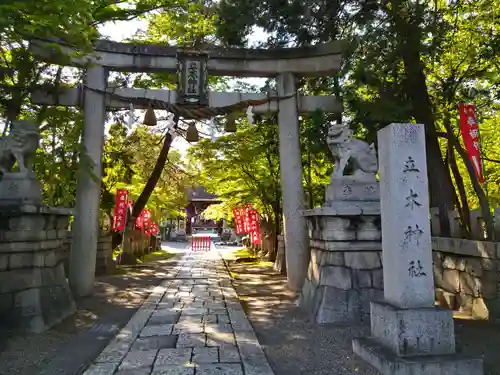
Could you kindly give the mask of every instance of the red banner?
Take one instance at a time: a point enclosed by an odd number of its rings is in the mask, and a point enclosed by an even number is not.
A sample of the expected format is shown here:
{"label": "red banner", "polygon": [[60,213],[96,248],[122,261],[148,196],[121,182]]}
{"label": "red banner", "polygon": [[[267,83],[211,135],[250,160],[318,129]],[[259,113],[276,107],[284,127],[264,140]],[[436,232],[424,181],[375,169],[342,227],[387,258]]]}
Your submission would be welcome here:
{"label": "red banner", "polygon": [[151,223],[151,234],[156,236],[158,233],[159,232],[157,223],[153,223],[152,225]]}
{"label": "red banner", "polygon": [[147,230],[151,229],[150,228],[151,220],[151,214],[150,210],[146,209],[144,209],[142,215],[143,213],[143,227]]}
{"label": "red banner", "polygon": [[143,225],[143,212],[145,211],[141,211],[141,212],[137,218],[136,217],[136,221],[135,224],[136,228],[142,229]]}
{"label": "red banner", "polygon": [[251,224],[251,220],[250,213],[253,209],[252,205],[247,205],[243,208],[244,212],[244,233],[250,233],[251,229],[250,224]]}
{"label": "red banner", "polygon": [[479,130],[475,114],[475,105],[470,105],[460,104],[459,110],[460,114],[460,126],[464,145],[477,176],[478,180],[481,184],[484,183],[484,178],[481,159],[481,155],[479,137]]}
{"label": "red banner", "polygon": [[243,214],[244,216],[244,210],[241,208],[237,208],[233,209],[233,215],[235,223],[235,230],[237,235],[239,235],[245,233],[244,230],[244,219]]}
{"label": "red banner", "polygon": [[250,239],[252,244],[260,244],[260,218],[257,210],[253,209],[248,210],[248,211],[250,230]]}
{"label": "red banner", "polygon": [[128,191],[123,189],[119,189],[116,193],[116,201],[113,222],[113,231],[124,231],[126,225],[126,221],[128,205]]}

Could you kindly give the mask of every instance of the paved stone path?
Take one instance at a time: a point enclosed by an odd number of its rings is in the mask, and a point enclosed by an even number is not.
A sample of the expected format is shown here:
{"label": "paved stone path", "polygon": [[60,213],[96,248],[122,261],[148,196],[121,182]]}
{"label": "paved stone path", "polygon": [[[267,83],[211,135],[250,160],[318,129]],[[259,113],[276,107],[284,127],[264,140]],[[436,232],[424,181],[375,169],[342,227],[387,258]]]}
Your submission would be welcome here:
{"label": "paved stone path", "polygon": [[174,269],[151,294],[128,323],[107,346],[84,373],[86,375],[274,375],[233,288],[228,273],[218,251],[208,252],[188,252]]}

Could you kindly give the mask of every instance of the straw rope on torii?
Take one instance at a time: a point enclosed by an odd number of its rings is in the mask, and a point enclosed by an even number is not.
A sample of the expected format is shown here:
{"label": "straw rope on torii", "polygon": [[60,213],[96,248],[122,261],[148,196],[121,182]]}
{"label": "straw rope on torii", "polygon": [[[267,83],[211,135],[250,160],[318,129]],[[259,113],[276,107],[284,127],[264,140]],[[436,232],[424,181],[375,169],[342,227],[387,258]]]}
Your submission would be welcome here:
{"label": "straw rope on torii", "polygon": [[234,112],[240,111],[251,106],[253,107],[265,104],[274,101],[279,101],[287,99],[297,95],[297,91],[289,95],[280,97],[276,96],[270,96],[264,99],[254,99],[241,101],[228,106],[218,107],[194,107],[169,103],[169,102],[157,99],[141,97],[127,97],[111,92],[104,91],[92,88],[84,84],[84,88],[119,100],[127,103],[136,104],[140,104],[153,107],[152,109],[166,110],[172,113],[176,116],[196,120],[206,120],[216,116],[225,115]]}

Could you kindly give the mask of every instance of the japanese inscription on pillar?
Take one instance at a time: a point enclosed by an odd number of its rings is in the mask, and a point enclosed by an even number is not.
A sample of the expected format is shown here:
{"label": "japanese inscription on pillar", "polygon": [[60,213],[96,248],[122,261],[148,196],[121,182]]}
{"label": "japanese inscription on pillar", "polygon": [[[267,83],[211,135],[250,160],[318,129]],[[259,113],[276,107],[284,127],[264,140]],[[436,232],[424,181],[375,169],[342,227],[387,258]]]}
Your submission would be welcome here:
{"label": "japanese inscription on pillar", "polygon": [[[414,242],[418,247],[420,238],[423,233],[418,224],[415,224],[414,229],[412,225],[410,225],[405,232],[405,244]],[[410,260],[408,264],[408,275],[413,278],[415,277],[426,276],[426,274],[420,260]],[[410,209],[412,211],[422,206],[422,204],[417,201],[419,194],[410,187],[409,194],[405,199],[406,201],[405,207]],[[409,156],[404,165],[402,172],[404,174],[414,172],[417,178],[420,178],[419,173],[420,169],[416,167],[416,164],[413,158]],[[411,187],[412,176],[408,176],[408,182]]]}
{"label": "japanese inscription on pillar", "polygon": [[208,87],[207,64],[208,56],[205,54],[190,53],[184,52],[179,52],[177,56],[178,58],[178,74],[177,97],[177,103],[183,105],[208,106]]}
{"label": "japanese inscription on pillar", "polygon": [[379,155],[381,190],[382,240],[384,256],[384,296],[387,301],[404,308],[432,306],[434,302],[434,287],[429,216],[429,203],[424,129],[422,125],[412,124],[391,124],[379,132]]}

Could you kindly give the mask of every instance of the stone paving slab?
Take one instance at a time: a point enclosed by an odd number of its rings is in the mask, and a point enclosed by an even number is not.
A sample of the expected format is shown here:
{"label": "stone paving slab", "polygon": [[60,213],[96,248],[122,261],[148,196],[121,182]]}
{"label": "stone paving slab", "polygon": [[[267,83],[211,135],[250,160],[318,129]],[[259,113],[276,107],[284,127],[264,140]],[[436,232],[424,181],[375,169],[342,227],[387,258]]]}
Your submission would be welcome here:
{"label": "stone paving slab", "polygon": [[86,370],[83,375],[274,375],[261,347],[232,287],[229,274],[218,252],[188,252],[169,275],[151,294],[127,324],[114,338]]}

